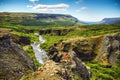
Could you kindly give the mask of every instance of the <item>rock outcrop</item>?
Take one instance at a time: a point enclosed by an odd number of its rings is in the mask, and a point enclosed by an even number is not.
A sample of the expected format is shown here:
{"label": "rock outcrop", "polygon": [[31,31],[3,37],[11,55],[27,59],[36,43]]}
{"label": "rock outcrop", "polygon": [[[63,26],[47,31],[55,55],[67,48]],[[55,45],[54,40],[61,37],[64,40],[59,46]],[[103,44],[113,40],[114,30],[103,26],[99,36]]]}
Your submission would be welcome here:
{"label": "rock outcrop", "polygon": [[23,45],[30,45],[31,42],[29,37],[25,36],[23,36],[12,33],[13,30],[11,29],[4,28],[0,28],[0,37],[4,36],[5,35],[10,35],[10,36],[12,39],[12,41],[18,44]]}
{"label": "rock outcrop", "polygon": [[69,74],[71,73],[67,73],[69,72],[64,68],[60,66],[62,65],[54,62],[55,61],[50,60],[48,61],[43,65],[35,72],[26,76],[25,76],[20,80],[28,79],[41,80],[72,80],[72,79]]}
{"label": "rock outcrop", "polygon": [[[120,33],[115,33],[117,34],[111,34],[107,35],[99,36],[88,38],[80,39],[82,38],[74,39],[75,38],[65,41],[58,42],[55,46],[50,47],[48,54],[51,58],[52,59],[55,61],[60,61],[62,59],[63,53],[68,53],[72,51],[74,51],[78,58],[82,60],[83,61],[98,61],[102,63],[104,65],[111,65],[111,66],[115,64],[116,60],[120,58]],[[56,58],[57,56],[57,60]]]}
{"label": "rock outcrop", "polygon": [[[67,73],[72,73],[71,72],[75,74],[80,77],[79,79],[85,80],[89,80],[91,76],[91,72],[89,68],[89,71],[86,66],[87,65],[84,65],[82,61],[81,61],[79,57],[78,59],[78,57],[74,51],[68,50],[67,52],[63,51],[65,52],[62,51],[62,53],[60,49],[60,51],[58,50],[56,49],[58,48],[52,47],[51,47],[48,53],[48,55],[50,58],[51,59],[57,63],[61,64],[67,71],[70,71]],[[71,80],[75,79],[71,76],[73,79],[64,79],[67,80]],[[70,75],[72,74],[68,74]]]}
{"label": "rock outcrop", "polygon": [[31,42],[29,37],[16,35],[17,34],[10,34],[11,37],[13,42],[14,42],[21,45],[30,45]]}
{"label": "rock outcrop", "polygon": [[3,80],[19,80],[21,76],[22,76],[26,73],[28,73],[26,72],[30,70],[34,70],[36,69],[34,64],[32,60],[28,55],[22,48],[21,46],[13,42],[9,35],[5,35],[1,37],[0,38],[0,79]]}
{"label": "rock outcrop", "polygon": [[103,39],[101,47],[100,54],[99,53],[98,58],[99,62],[101,60],[104,64],[105,60],[107,65],[107,63],[112,66],[113,65],[116,63],[117,59],[120,59],[120,33],[117,34],[107,35],[106,34],[103,38]]}

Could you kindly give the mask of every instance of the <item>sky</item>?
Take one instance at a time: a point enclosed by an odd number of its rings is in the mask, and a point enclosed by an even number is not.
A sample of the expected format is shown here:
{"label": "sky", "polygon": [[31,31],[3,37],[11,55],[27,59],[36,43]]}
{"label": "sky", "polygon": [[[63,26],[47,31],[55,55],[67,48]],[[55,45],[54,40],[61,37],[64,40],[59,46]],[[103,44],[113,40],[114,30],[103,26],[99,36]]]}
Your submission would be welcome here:
{"label": "sky", "polygon": [[103,18],[107,18],[120,17],[120,0],[0,0],[0,12],[19,12],[36,13],[43,13],[60,14],[68,14],[73,16],[77,18],[82,21],[87,21],[91,22],[96,21],[101,21]]}

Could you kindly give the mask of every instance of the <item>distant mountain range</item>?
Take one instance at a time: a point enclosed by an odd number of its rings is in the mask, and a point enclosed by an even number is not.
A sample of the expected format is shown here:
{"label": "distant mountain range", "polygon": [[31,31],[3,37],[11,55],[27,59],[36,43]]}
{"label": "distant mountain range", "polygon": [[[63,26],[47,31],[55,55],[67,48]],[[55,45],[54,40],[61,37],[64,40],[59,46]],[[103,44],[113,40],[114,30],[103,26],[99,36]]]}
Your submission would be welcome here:
{"label": "distant mountain range", "polygon": [[118,18],[105,18],[98,22],[84,22],[87,24],[111,24],[120,22],[120,17]]}
{"label": "distant mountain range", "polygon": [[102,24],[108,24],[120,22],[120,18],[104,18],[103,20],[98,23]]}

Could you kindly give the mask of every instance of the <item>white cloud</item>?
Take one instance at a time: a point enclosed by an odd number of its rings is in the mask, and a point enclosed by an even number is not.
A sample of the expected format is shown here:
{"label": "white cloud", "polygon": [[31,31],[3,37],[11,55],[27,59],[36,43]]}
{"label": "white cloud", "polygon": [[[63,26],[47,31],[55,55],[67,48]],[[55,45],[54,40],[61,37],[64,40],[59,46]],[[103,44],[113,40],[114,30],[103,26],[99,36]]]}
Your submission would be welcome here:
{"label": "white cloud", "polygon": [[32,8],[34,6],[28,5],[27,4],[27,8]]}
{"label": "white cloud", "polygon": [[76,12],[80,12],[86,10],[88,8],[86,7],[82,7],[78,9],[77,8]]}
{"label": "white cloud", "polygon": [[63,4],[50,5],[39,4],[33,7],[33,9],[65,9],[69,7],[69,5],[65,4],[61,3]]}
{"label": "white cloud", "polygon": [[48,12],[53,11],[51,12],[59,10],[64,10],[65,11],[68,7],[69,9],[69,5],[67,4],[62,3],[60,4],[50,5],[40,4],[33,6],[26,6],[28,7],[34,9],[32,10],[43,11]]}
{"label": "white cloud", "polygon": [[31,2],[35,2],[40,0],[28,0]]}
{"label": "white cloud", "polygon": [[79,0],[74,3],[78,4],[80,3],[83,2],[83,0]]}
{"label": "white cloud", "polygon": [[84,10],[88,9],[86,8],[88,7],[82,7],[79,9]]}

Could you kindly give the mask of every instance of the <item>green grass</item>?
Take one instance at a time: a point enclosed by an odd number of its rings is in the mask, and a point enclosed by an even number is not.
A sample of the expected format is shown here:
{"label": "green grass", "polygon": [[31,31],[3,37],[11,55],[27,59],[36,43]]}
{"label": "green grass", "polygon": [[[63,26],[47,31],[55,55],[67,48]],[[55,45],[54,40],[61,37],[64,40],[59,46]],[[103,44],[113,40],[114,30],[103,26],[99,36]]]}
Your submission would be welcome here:
{"label": "green grass", "polygon": [[46,41],[45,43],[41,44],[41,47],[47,51],[49,48],[51,46],[55,43],[63,39],[64,36],[52,36],[48,34],[49,35],[42,35],[43,37]]}
{"label": "green grass", "polygon": [[78,30],[75,30],[71,32],[67,35],[66,34],[67,37],[78,36],[87,37],[96,36],[100,35],[107,34],[115,33],[120,31],[120,24],[113,24],[107,25],[103,24],[105,25],[88,25],[80,27],[82,26],[79,27],[81,28],[86,28],[86,30],[80,30],[82,31]]}
{"label": "green grass", "polygon": [[99,63],[87,62],[86,65],[90,67],[92,71],[92,76],[91,80],[120,80],[120,76],[119,78],[120,72],[120,62],[117,62],[117,64],[110,68],[108,68],[104,66]]}

